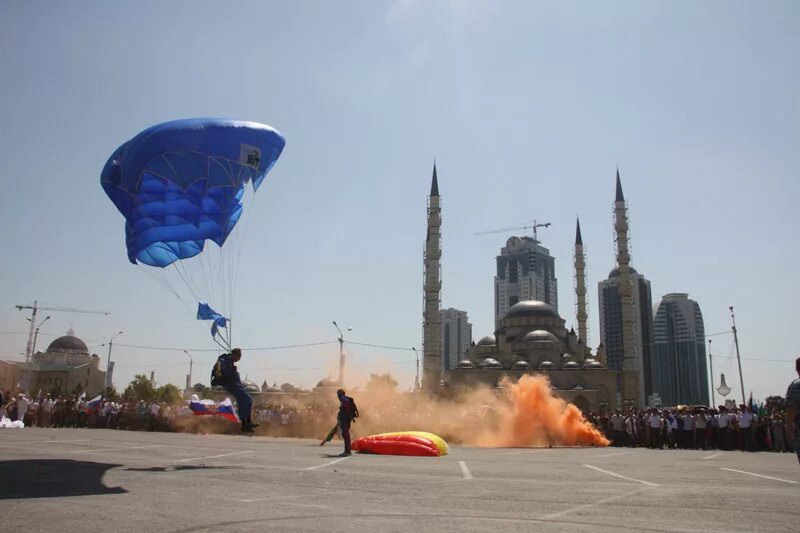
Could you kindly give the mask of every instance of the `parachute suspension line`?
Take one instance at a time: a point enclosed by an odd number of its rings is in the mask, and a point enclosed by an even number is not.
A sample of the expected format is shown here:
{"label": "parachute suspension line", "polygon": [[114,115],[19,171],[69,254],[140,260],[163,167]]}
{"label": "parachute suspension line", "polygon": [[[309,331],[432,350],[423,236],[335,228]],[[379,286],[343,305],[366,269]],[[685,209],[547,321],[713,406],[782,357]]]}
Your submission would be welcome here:
{"label": "parachute suspension line", "polygon": [[162,277],[153,272],[150,267],[143,265],[137,264],[137,265],[141,271],[142,271],[149,277],[175,296],[188,310],[192,310],[190,306],[180,294]]}

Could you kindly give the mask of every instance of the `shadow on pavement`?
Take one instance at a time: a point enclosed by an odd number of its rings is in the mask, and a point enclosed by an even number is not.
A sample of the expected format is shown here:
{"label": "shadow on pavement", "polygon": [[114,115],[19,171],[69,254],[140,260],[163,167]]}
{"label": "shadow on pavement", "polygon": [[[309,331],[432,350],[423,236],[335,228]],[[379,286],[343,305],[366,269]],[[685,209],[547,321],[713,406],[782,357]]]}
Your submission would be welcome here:
{"label": "shadow on pavement", "polygon": [[234,469],[244,469],[244,467],[230,466],[212,466],[190,465],[181,465],[179,466],[157,466],[145,468],[134,468],[130,467],[123,470],[127,471],[146,472],[169,472],[189,470],[201,470]]}
{"label": "shadow on pavement", "polygon": [[95,462],[54,459],[52,460],[34,460],[0,461],[0,496],[0,500],[48,497],[59,497],[104,494],[119,494],[128,492],[120,487],[108,487],[103,484],[102,478],[106,471],[122,465]]}

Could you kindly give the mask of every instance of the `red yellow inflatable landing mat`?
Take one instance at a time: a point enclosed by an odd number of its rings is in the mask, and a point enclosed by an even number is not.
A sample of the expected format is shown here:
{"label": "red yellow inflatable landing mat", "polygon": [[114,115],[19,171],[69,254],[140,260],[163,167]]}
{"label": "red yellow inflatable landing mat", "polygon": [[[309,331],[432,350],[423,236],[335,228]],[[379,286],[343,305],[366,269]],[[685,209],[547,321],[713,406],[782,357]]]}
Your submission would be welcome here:
{"label": "red yellow inflatable landing mat", "polygon": [[440,456],[445,455],[450,451],[447,443],[439,436],[431,433],[418,431],[386,433],[359,438],[352,443],[352,450],[364,453],[391,455],[420,456]]}

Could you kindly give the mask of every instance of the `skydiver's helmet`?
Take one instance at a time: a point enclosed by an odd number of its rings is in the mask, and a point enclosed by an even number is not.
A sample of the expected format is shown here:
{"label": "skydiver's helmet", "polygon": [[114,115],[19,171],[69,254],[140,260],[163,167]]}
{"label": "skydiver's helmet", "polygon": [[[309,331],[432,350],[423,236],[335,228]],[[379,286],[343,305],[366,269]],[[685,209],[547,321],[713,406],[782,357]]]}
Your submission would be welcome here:
{"label": "skydiver's helmet", "polygon": [[336,391],[337,397],[341,397],[345,395],[345,393],[344,389],[339,389]]}

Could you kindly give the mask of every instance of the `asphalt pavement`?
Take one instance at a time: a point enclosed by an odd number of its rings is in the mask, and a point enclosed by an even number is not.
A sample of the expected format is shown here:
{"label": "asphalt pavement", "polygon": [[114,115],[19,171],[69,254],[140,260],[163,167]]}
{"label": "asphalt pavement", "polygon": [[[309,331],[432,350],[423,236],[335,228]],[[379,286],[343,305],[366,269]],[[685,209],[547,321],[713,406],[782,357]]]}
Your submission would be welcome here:
{"label": "asphalt pavement", "polygon": [[341,442],[335,440],[322,448],[313,440],[238,436],[132,432],[111,430],[26,428],[0,430],[0,518],[4,531],[114,532],[253,531],[397,532],[528,531],[800,531],[800,469],[795,454],[657,450],[616,448],[482,448],[453,446],[450,455],[438,458],[362,455],[340,458]]}

